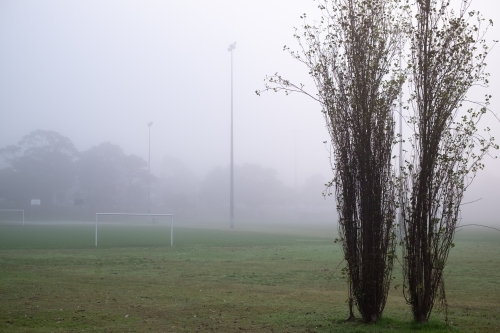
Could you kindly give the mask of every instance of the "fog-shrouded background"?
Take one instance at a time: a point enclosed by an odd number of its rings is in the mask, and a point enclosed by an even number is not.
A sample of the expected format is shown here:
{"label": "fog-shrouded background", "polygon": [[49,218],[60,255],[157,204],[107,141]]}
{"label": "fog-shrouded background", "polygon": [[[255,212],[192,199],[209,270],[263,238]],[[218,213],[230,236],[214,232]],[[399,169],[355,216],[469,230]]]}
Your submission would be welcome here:
{"label": "fog-shrouded background", "polygon": [[[109,175],[99,175],[105,180],[117,176],[115,190],[122,206],[144,207],[149,138],[150,142],[151,172],[155,177],[151,185],[151,202],[155,211],[176,209],[182,214],[206,206],[220,207],[220,219],[227,218],[229,150],[230,146],[231,56],[227,46],[236,41],[233,54],[234,86],[234,152],[237,214],[243,210],[255,211],[248,216],[272,219],[278,209],[285,216],[296,216],[297,209],[307,217],[335,221],[334,200],[321,197],[324,185],[331,177],[328,148],[323,142],[329,140],[319,105],[306,96],[265,93],[258,97],[254,91],[264,87],[263,78],[276,72],[303,84],[314,93],[307,69],[283,51],[283,45],[298,48],[293,36],[295,27],[302,26],[301,14],[307,13],[311,20],[318,16],[317,3],[311,0],[192,1],[34,1],[0,0],[0,148],[19,144],[23,137],[37,130],[42,134],[55,133],[70,140],[82,161],[75,168],[80,183],[103,185],[97,176],[95,159],[108,152],[124,165],[133,165],[135,172],[121,170],[119,176],[109,164]],[[466,193],[465,202],[482,199],[472,204],[463,206],[462,223],[498,224],[500,205],[500,161],[487,158],[486,167]],[[480,100],[487,93],[493,95],[491,108],[495,114],[500,106],[498,48],[493,48],[488,60],[491,84],[488,90],[473,89],[469,99]],[[106,194],[97,188],[83,188],[73,185],[73,190],[54,190],[62,203],[84,196],[88,203],[92,193]],[[500,5],[494,1],[475,0],[471,9],[479,9],[488,19],[498,20]],[[493,135],[499,137],[500,125],[494,117],[487,116],[484,124],[492,128]],[[486,37],[491,41],[500,37],[499,26],[493,25]],[[0,169],[10,166],[2,161]]]}

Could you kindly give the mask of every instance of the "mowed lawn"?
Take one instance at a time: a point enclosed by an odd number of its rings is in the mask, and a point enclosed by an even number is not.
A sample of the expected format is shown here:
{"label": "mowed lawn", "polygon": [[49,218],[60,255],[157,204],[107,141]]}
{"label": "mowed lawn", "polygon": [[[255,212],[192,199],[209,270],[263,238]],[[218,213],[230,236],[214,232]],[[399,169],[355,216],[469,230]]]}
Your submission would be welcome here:
{"label": "mowed lawn", "polygon": [[412,323],[411,312],[403,297],[401,285],[401,272],[396,262],[395,277],[383,318],[377,325],[366,325],[359,322],[344,323],[343,319],[347,317],[347,285],[339,270],[343,265],[340,245],[333,243],[334,229],[276,229],[271,232],[193,228],[176,228],[174,236],[174,246],[170,247],[170,229],[165,227],[99,227],[99,247],[94,247],[94,226],[74,225],[12,226],[0,225],[0,332],[409,332],[413,331],[442,332],[500,332],[500,231],[463,231],[459,233],[446,270],[446,290],[448,299],[450,326],[445,325],[443,312],[435,309],[430,324],[422,326]]}

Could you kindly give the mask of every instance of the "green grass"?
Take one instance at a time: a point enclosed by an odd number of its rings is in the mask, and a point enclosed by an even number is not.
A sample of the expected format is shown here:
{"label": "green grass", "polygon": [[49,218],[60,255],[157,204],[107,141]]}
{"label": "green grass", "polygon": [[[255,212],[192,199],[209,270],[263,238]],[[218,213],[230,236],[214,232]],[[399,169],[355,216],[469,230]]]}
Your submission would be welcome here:
{"label": "green grass", "polygon": [[[99,248],[94,248],[94,226],[0,226],[0,332],[265,332],[500,332],[500,233],[474,232],[459,232],[447,267],[446,284],[451,326],[445,326],[443,314],[435,310],[429,324],[421,325],[412,322],[410,309],[405,303],[401,289],[392,288],[383,318],[375,325],[342,321],[347,316],[346,283],[336,268],[342,257],[340,247],[333,243],[333,230],[277,231],[270,233],[233,230],[182,228],[175,229],[174,247],[169,247],[170,237],[169,228],[103,227],[99,229]],[[400,283],[400,269],[395,269],[395,284]]]}

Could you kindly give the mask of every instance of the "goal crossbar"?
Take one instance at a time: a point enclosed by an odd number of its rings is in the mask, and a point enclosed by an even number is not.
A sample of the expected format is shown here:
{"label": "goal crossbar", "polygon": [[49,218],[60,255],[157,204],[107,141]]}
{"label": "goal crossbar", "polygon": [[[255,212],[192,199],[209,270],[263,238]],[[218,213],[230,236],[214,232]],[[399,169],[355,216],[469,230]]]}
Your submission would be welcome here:
{"label": "goal crossbar", "polygon": [[150,214],[144,213],[146,214],[132,213],[96,213],[95,226],[95,247],[97,247],[98,233],[98,217],[101,215],[108,215],[133,216],[140,216],[157,217],[170,216],[171,218],[171,246],[173,246],[173,214]]}
{"label": "goal crossbar", "polygon": [[24,209],[0,209],[0,211],[13,212],[22,212],[22,219],[23,225],[25,224],[25,220]]}

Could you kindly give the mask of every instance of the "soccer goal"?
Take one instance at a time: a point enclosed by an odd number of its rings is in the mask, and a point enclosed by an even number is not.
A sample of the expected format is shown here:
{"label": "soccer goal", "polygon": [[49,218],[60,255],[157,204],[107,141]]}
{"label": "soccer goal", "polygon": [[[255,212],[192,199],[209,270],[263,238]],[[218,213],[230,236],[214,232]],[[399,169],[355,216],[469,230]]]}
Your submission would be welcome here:
{"label": "soccer goal", "polygon": [[173,219],[173,214],[148,214],[126,213],[96,213],[95,226],[95,247],[97,247],[98,243],[98,231],[99,217],[102,216],[120,216],[125,217],[123,216],[134,217],[148,217],[148,221],[150,218],[161,217],[170,217],[171,223],[170,229],[171,241],[171,246],[173,246],[173,226],[174,222]]}
{"label": "soccer goal", "polygon": [[[12,218],[13,215],[17,215],[18,216],[22,214],[22,221],[22,225],[25,225],[25,220],[24,209],[0,209],[0,212],[8,212],[7,215],[10,217],[8,218]],[[2,216],[2,218],[5,214],[1,214]],[[19,214],[20,212],[21,214]]]}

